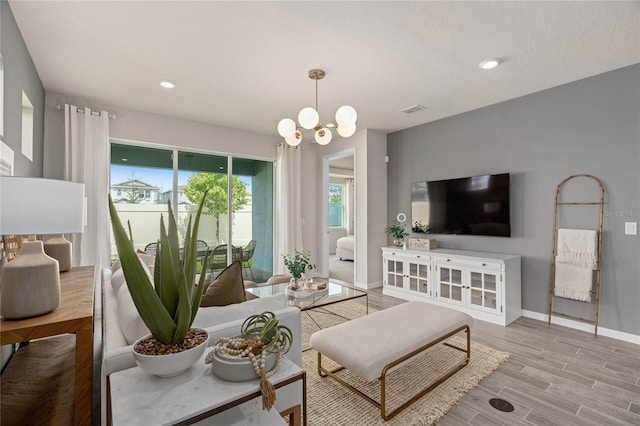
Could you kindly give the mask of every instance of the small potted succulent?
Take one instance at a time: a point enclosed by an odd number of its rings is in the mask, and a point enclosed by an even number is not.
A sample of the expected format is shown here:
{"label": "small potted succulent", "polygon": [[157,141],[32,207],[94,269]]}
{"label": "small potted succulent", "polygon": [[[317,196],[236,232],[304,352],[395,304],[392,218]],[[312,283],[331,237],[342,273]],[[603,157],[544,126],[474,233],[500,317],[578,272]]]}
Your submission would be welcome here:
{"label": "small potted succulent", "polygon": [[206,356],[205,362],[212,365],[213,372],[224,380],[235,381],[242,381],[260,378],[260,386],[263,396],[263,408],[269,410],[275,400],[275,389],[267,379],[276,372],[282,355],[288,352],[292,344],[293,338],[292,332],[286,325],[280,325],[274,312],[266,311],[265,312],[247,317],[241,327],[240,337],[222,337],[216,340],[214,347]]}
{"label": "small potted succulent", "polygon": [[404,242],[404,238],[409,235],[408,234],[405,229],[404,224],[397,221],[395,221],[385,228],[385,232],[393,237],[393,244],[398,247],[402,247]]}
{"label": "small potted succulent", "polygon": [[[202,355],[206,349],[209,337],[205,330],[191,327],[199,307],[204,285],[206,269],[202,271],[198,282],[196,282],[197,252],[197,235],[205,195],[196,212],[192,230],[190,217],[182,246],[180,246],[176,221],[169,203],[168,210],[168,230],[162,218],[160,220],[160,238],[156,254],[153,277],[142,265],[134,249],[131,236],[127,235],[110,196],[109,205],[114,237],[126,282],[133,301],[141,318],[151,333],[133,343],[133,354],[139,367],[150,374],[161,376],[170,376],[180,374],[196,362]],[[202,264],[208,266],[208,251]]]}
{"label": "small potted succulent", "polygon": [[305,271],[314,269],[316,265],[310,263],[310,259],[311,253],[302,251],[295,250],[295,256],[283,255],[284,263],[292,277],[290,285],[291,290],[298,290],[302,285],[302,276]]}

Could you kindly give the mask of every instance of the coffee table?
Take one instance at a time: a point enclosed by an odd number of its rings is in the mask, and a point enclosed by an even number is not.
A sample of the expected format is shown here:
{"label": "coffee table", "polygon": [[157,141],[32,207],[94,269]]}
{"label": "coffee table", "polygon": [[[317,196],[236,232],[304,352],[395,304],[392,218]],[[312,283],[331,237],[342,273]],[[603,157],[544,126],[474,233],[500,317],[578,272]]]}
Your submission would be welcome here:
{"label": "coffee table", "polygon": [[[287,296],[287,302],[289,306],[297,307],[303,311],[325,307],[333,304],[364,297],[368,315],[368,293],[353,287],[338,283],[329,279],[327,283],[327,290],[314,292],[306,297],[299,297]],[[269,285],[259,286],[252,288],[245,289],[258,297],[265,297],[280,294],[285,294],[285,290],[289,283],[280,283]],[[314,278],[315,283],[320,281]]]}

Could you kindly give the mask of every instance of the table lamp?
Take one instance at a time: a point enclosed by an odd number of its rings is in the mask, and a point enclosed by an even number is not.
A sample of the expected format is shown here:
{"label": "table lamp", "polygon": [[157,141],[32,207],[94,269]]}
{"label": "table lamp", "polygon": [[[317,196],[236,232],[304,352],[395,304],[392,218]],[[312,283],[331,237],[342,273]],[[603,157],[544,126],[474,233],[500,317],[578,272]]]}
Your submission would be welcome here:
{"label": "table lamp", "polygon": [[0,287],[0,314],[6,319],[22,319],[46,314],[56,309],[60,302],[60,285],[59,262],[45,253],[42,241],[35,241],[35,234],[57,234],[82,232],[84,225],[84,184],[41,178],[2,176],[0,180],[0,235],[30,235],[29,241],[23,241],[20,252],[16,258],[3,266]]}

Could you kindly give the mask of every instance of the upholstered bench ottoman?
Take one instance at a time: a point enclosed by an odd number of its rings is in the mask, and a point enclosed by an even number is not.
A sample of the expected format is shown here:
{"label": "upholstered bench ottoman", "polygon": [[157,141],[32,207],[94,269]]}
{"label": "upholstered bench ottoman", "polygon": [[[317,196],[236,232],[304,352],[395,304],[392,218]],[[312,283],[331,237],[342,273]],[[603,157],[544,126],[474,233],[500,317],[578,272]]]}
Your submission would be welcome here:
{"label": "upholstered bench ottoman", "polygon": [[[421,302],[409,302],[337,325],[314,333],[310,339],[310,346],[318,352],[318,374],[323,377],[330,376],[381,410],[382,419],[389,420],[424,395],[429,392],[468,364],[470,357],[470,331],[473,321],[469,315],[455,310]],[[385,403],[386,397],[385,391],[387,375],[395,367],[408,362],[412,358],[441,342],[445,345],[467,353],[465,360],[451,369],[444,375],[387,415]],[[342,369],[347,369],[368,381],[380,380],[380,402],[375,401],[335,374]],[[462,331],[466,332],[466,348],[460,348],[443,341]],[[322,355],[330,358],[341,366],[333,370],[329,370],[322,366]]]}

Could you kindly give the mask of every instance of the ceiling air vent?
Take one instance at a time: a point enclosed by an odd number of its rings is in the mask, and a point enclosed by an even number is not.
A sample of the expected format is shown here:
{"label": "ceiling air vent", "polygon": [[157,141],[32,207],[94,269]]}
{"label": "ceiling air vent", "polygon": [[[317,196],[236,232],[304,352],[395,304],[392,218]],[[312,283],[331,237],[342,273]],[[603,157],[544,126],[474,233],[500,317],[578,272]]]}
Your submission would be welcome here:
{"label": "ceiling air vent", "polygon": [[414,105],[400,110],[400,112],[407,114],[411,114],[421,110],[427,109],[423,106],[419,105]]}

